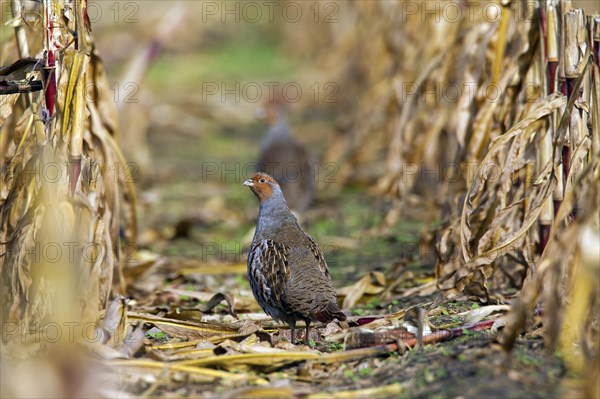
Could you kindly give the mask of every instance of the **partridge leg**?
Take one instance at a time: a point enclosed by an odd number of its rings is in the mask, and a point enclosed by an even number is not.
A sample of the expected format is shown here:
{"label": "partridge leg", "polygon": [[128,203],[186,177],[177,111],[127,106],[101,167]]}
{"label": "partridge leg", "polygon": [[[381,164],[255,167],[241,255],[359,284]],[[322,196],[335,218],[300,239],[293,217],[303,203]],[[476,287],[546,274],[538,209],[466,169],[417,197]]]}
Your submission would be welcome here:
{"label": "partridge leg", "polygon": [[309,346],[309,341],[310,323],[310,319],[306,319],[308,320],[305,320],[306,326],[305,343],[305,345]]}
{"label": "partridge leg", "polygon": [[294,320],[289,323],[291,331],[291,342],[294,346],[295,344],[295,337],[294,339],[295,329],[296,321]]}

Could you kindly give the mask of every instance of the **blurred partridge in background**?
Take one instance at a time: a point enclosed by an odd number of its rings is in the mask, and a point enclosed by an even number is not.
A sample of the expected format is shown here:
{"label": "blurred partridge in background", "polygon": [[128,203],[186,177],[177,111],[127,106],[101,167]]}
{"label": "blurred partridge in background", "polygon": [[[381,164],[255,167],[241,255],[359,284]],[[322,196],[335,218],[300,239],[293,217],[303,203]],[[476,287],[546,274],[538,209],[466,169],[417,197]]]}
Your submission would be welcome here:
{"label": "blurred partridge in background", "polygon": [[287,323],[291,329],[291,342],[294,343],[294,333],[297,320],[304,320],[306,324],[305,344],[308,344],[311,320],[328,323],[336,319],[341,321],[347,318],[337,305],[336,294],[323,253],[316,242],[304,232],[289,209],[279,184],[270,176],[264,173],[258,173],[251,178],[245,181],[244,185],[249,186],[260,201],[260,208],[254,237],[248,254],[248,277],[255,298],[265,312],[275,320]]}
{"label": "blurred partridge in background", "polygon": [[289,207],[293,212],[301,213],[310,205],[314,197],[316,188],[315,159],[305,146],[298,142],[291,134],[287,118],[288,103],[281,92],[277,92],[264,106],[263,111],[264,120],[270,125],[262,141],[258,164],[258,171],[270,174],[279,184],[287,201]]}

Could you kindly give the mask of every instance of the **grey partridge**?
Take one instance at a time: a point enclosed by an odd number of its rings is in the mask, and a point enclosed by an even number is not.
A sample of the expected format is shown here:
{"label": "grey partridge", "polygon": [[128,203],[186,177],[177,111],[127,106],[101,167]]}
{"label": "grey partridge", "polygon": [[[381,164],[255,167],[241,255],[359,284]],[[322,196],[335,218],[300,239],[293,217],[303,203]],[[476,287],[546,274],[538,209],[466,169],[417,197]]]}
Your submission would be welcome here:
{"label": "grey partridge", "polygon": [[336,299],[336,292],[331,280],[326,261],[317,243],[305,233],[288,207],[281,188],[274,178],[267,174],[259,172],[244,182],[260,200],[260,208],[255,233],[248,254],[248,277],[255,298],[265,312],[275,320],[287,323],[291,329],[291,341],[293,345],[296,320],[304,320],[306,324],[305,344],[308,344],[311,321],[327,323],[337,319],[341,321],[347,318],[339,308]]}
{"label": "grey partridge", "polygon": [[293,211],[301,213],[310,205],[315,195],[316,187],[315,160],[305,146],[298,142],[291,133],[287,119],[287,104],[283,96],[277,95],[264,106],[264,118],[270,125],[263,139],[257,167],[259,171],[266,172],[273,176],[280,185],[285,197],[288,201],[288,205]]}

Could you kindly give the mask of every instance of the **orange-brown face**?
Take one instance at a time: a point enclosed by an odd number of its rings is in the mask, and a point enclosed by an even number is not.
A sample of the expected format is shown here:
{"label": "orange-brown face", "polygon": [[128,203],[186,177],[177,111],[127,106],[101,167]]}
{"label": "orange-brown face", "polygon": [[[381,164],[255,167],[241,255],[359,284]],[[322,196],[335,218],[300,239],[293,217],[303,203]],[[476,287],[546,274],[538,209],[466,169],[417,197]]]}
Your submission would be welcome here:
{"label": "orange-brown face", "polygon": [[266,122],[272,125],[273,124],[277,122],[279,115],[279,106],[274,104],[266,104],[264,108],[264,118]]}
{"label": "orange-brown face", "polygon": [[288,98],[284,94],[281,89],[275,89],[273,93],[269,95],[269,97],[264,103],[262,107],[257,113],[257,116],[264,120],[271,125],[277,122],[281,113],[285,113],[286,109],[289,104]]}
{"label": "orange-brown face", "polygon": [[252,178],[246,180],[243,184],[250,187],[250,188],[259,199],[261,202],[271,197],[273,192],[273,186],[278,186],[278,184],[273,177],[265,173],[260,172],[255,174]]}

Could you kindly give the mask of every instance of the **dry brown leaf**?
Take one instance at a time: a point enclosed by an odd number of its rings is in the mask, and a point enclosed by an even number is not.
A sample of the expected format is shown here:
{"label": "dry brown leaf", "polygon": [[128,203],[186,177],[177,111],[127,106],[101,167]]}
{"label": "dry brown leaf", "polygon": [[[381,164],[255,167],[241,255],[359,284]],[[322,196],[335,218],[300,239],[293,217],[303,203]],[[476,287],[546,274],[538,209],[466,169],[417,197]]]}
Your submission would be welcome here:
{"label": "dry brown leaf", "polygon": [[[485,169],[494,163],[492,160],[516,135],[531,133],[529,128],[532,123],[540,119],[545,117],[555,110],[566,104],[566,98],[559,93],[547,97],[543,102],[539,103],[533,111],[506,133],[492,141],[491,147],[481,162],[475,175],[475,180],[468,190],[464,200],[461,219],[461,246],[463,258],[468,262],[472,260],[474,256],[468,247],[471,235],[468,225],[468,215],[472,212],[475,205],[474,201],[480,194],[485,186],[484,182],[489,177],[484,173]],[[489,252],[492,253],[511,244],[508,242]]]}
{"label": "dry brown leaf", "polygon": [[304,352],[282,351],[278,352],[270,351],[270,353],[250,353],[233,355],[219,356],[215,356],[207,358],[182,361],[173,364],[180,366],[191,366],[195,367],[202,366],[217,366],[229,369],[246,366],[263,367],[279,367],[291,363],[306,360],[317,360],[322,356],[316,352]]}
{"label": "dry brown leaf", "polygon": [[[347,309],[351,308],[365,295],[373,295],[380,294],[385,288],[386,280],[382,273],[378,272],[371,272],[363,277],[355,283],[349,286],[337,290],[337,296],[345,296],[342,308]],[[375,284],[372,283],[373,280]]]}
{"label": "dry brown leaf", "polygon": [[509,305],[491,305],[489,306],[484,306],[479,308],[468,310],[470,311],[458,315],[464,315],[464,323],[467,324],[476,323],[480,321],[486,317],[494,313],[499,312],[505,312],[511,309]]}
{"label": "dry brown leaf", "polygon": [[229,292],[224,293],[218,293],[214,295],[202,309],[203,312],[210,312],[218,305],[223,301],[225,301],[227,305],[227,312],[235,318],[238,319],[237,315],[234,311],[235,297]]}
{"label": "dry brown leaf", "polygon": [[177,337],[192,340],[202,338],[208,339],[214,336],[220,337],[238,333],[238,327],[232,324],[197,322],[185,321],[165,318],[149,314],[144,314],[132,312],[128,312],[128,317],[129,321],[138,321],[153,324],[163,331],[173,337]]}

